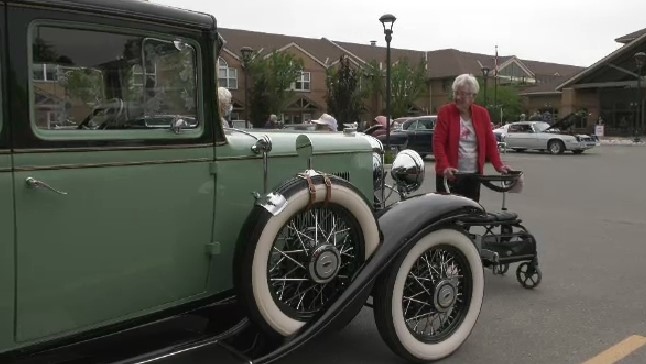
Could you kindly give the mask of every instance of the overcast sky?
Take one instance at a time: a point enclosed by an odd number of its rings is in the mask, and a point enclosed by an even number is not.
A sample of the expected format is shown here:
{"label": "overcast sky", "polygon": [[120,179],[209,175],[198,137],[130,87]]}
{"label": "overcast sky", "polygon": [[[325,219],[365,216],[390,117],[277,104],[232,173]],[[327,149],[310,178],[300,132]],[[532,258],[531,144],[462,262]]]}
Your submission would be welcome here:
{"label": "overcast sky", "polygon": [[496,1],[476,0],[449,1],[427,0],[339,0],[317,1],[289,0],[236,0],[232,1],[186,0],[151,0],[157,3],[214,14],[220,27],[267,32],[314,38],[325,37],[334,40],[368,44],[372,40],[377,40],[378,45],[385,46],[382,24],[378,20],[381,15],[388,13],[397,16],[391,47],[421,50],[453,48],[463,51],[494,54],[495,43],[499,45],[499,55],[515,55],[522,59],[588,66],[620,47],[613,39],[646,27],[646,0],[615,0],[611,1],[581,0],[500,0]]}

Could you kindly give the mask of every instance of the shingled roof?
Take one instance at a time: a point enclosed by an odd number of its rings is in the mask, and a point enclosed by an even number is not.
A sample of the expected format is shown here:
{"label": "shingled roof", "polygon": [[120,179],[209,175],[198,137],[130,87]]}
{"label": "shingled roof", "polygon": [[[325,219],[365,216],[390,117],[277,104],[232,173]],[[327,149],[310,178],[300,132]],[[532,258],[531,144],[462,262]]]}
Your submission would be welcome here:
{"label": "shingled roof", "polygon": [[[333,64],[344,54],[348,55],[359,64],[374,61],[385,65],[386,57],[386,48],[378,45],[336,41],[325,38],[320,39],[291,36],[283,34],[271,33],[225,28],[218,28],[225,42],[224,47],[239,57],[241,48],[247,46],[263,54],[281,49],[291,44],[296,45],[316,59],[321,64]],[[459,51],[455,49],[446,49],[426,51],[391,48],[391,57],[393,62],[404,59],[414,63],[422,59],[426,59],[428,63],[428,75],[432,78],[452,77],[464,73],[481,74],[482,66],[487,65],[493,68],[494,64],[494,55]],[[536,75],[548,75],[571,76],[582,71],[585,67],[561,64],[519,59],[512,55],[499,55],[499,64],[503,64],[514,57]]]}
{"label": "shingled roof", "polygon": [[646,28],[640,30],[630,33],[629,33],[621,37],[615,39],[616,42],[623,43],[625,44],[631,42],[645,34],[646,34]]}

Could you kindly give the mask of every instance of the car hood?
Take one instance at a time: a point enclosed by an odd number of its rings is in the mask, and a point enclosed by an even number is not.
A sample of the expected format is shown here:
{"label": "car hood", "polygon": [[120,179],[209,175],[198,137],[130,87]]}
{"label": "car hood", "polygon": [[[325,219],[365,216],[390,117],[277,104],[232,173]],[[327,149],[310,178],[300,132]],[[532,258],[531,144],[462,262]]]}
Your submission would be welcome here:
{"label": "car hood", "polygon": [[251,147],[255,144],[257,138],[259,139],[266,135],[270,137],[272,141],[272,149],[269,153],[269,157],[290,156],[296,156],[296,140],[299,135],[307,135],[310,139],[312,143],[312,151],[315,156],[317,154],[371,152],[373,150],[373,146],[367,136],[362,133],[357,133],[345,134],[342,132],[329,132],[323,131],[319,132],[298,130],[286,131],[283,129],[268,129],[266,130],[248,130],[244,132],[234,131],[227,131],[226,138],[230,148],[224,148],[218,153],[217,158],[238,157],[246,155],[250,157],[256,155],[251,151]]}

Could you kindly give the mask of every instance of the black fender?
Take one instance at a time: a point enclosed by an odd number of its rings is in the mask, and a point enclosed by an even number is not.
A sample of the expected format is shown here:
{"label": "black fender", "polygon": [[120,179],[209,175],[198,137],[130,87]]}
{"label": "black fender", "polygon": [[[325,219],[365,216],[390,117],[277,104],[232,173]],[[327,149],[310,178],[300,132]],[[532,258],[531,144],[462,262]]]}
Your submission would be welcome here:
{"label": "black fender", "polygon": [[484,213],[484,207],[470,199],[460,196],[431,193],[412,197],[390,206],[381,213],[378,219],[383,241],[370,260],[366,262],[350,285],[326,309],[322,311],[295,334],[285,339],[284,343],[269,353],[250,362],[255,364],[268,363],[279,359],[303,345],[311,339],[317,336],[327,328],[333,326],[346,309],[351,309],[361,297],[365,297],[366,290],[371,290],[377,277],[396,259],[401,252],[405,251],[421,237],[431,231],[454,223],[456,219],[470,215]]}

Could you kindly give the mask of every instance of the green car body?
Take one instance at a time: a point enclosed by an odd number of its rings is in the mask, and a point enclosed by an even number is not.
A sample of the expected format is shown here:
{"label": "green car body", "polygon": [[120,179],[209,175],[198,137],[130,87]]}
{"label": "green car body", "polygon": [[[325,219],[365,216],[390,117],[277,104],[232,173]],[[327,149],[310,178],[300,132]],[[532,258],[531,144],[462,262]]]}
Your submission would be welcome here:
{"label": "green car body", "polygon": [[[177,11],[143,2],[119,2],[120,9],[109,9],[112,1],[6,1],[0,4],[2,64],[2,115],[0,127],[0,353],[10,351],[69,336],[231,291],[234,250],[242,225],[255,203],[254,192],[263,193],[263,156],[251,151],[256,139],[268,134],[274,146],[269,154],[267,182],[270,189],[307,168],[309,163],[298,156],[295,148],[298,132],[265,131],[246,133],[222,130],[218,115],[215,67],[217,40],[215,20],[210,16]],[[46,69],[36,62],[38,56],[53,59],[48,53],[66,48],[33,47],[34,39],[42,30],[45,38],[61,32],[58,39],[68,39],[66,45],[74,46],[68,35],[80,30],[79,49],[69,49],[72,66],[85,53],[111,47],[108,40],[90,39],[95,33],[138,35],[131,39],[156,39],[161,58],[175,56],[169,44],[180,38],[177,55],[188,45],[192,51],[188,69],[191,89],[180,91],[176,83],[167,83],[166,93],[181,95],[196,107],[187,109],[200,123],[181,129],[151,127],[81,128],[81,119],[71,121],[44,111],[54,101],[70,102],[71,115],[94,103],[71,101],[79,89],[89,95],[98,92],[91,83],[93,72],[72,68],[66,85]],[[310,163],[317,169],[349,179],[371,203],[373,194],[373,148],[367,139],[336,133],[311,133],[313,156]],[[107,65],[102,74],[104,85],[117,83],[112,67]],[[164,107],[182,109],[182,104],[168,98]],[[63,94],[48,87],[47,82],[65,85]],[[72,76],[84,82],[76,91],[71,88]],[[129,105],[105,107],[123,110]]]}

